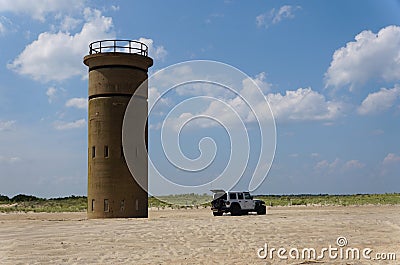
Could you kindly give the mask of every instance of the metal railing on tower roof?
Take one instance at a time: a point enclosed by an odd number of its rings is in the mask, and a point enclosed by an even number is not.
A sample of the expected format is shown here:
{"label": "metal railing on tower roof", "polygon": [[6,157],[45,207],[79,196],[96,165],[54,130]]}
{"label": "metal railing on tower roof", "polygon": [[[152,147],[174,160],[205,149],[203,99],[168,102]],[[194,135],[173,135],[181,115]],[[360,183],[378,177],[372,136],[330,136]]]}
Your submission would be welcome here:
{"label": "metal railing on tower roof", "polygon": [[148,46],[141,42],[133,40],[101,40],[90,43],[89,48],[89,55],[101,53],[123,53],[138,54],[144,56],[148,56]]}

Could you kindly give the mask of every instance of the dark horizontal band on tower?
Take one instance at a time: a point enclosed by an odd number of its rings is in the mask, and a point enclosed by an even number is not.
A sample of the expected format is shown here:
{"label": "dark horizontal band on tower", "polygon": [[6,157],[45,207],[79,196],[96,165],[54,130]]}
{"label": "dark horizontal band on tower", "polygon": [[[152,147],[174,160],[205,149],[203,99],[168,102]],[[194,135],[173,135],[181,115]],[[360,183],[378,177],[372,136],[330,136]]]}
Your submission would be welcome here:
{"label": "dark horizontal band on tower", "polygon": [[88,100],[100,97],[126,97],[130,98],[134,95],[132,94],[115,93],[103,93],[101,94],[90,95]]}
{"label": "dark horizontal band on tower", "polygon": [[118,68],[133,69],[141,71],[147,74],[147,70],[142,68],[130,65],[101,65],[97,66],[94,66],[89,68],[89,72],[93,70],[95,70],[107,68]]}

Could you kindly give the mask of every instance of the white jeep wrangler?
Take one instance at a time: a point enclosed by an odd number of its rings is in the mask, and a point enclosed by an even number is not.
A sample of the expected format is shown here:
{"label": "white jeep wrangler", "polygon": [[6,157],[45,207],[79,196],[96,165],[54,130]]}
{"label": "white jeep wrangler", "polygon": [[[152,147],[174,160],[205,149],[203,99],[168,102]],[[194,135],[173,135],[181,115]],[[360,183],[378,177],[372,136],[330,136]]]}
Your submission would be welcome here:
{"label": "white jeep wrangler", "polygon": [[266,215],[266,207],[264,201],[258,200],[254,200],[249,192],[244,192],[230,191],[226,192],[223,190],[211,190],[213,193],[213,199],[211,208],[214,216],[221,216],[225,213],[229,213],[230,212],[232,216],[237,216],[251,212],[255,212],[259,215]]}

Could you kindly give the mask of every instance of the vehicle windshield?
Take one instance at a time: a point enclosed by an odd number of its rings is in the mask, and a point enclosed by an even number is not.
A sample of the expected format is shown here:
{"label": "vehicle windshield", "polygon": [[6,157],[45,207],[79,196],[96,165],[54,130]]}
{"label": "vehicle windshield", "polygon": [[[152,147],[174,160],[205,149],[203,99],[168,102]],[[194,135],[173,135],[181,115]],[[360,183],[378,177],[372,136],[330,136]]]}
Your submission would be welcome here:
{"label": "vehicle windshield", "polygon": [[244,193],[245,199],[252,199],[252,196],[247,192]]}

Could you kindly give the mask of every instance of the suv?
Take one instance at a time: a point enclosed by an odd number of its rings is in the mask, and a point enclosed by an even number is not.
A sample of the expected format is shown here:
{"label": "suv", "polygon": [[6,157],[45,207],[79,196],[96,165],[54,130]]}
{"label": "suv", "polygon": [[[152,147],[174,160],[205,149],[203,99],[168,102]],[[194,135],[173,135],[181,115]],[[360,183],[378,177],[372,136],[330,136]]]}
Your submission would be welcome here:
{"label": "suv", "polygon": [[211,190],[213,193],[213,199],[211,208],[214,216],[222,216],[224,212],[226,213],[230,212],[232,216],[237,216],[251,212],[255,212],[259,215],[266,215],[266,209],[265,202],[260,200],[254,200],[249,192],[240,192],[232,191],[226,192],[223,190]]}

